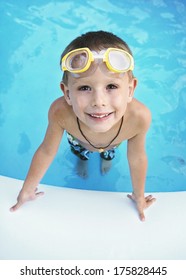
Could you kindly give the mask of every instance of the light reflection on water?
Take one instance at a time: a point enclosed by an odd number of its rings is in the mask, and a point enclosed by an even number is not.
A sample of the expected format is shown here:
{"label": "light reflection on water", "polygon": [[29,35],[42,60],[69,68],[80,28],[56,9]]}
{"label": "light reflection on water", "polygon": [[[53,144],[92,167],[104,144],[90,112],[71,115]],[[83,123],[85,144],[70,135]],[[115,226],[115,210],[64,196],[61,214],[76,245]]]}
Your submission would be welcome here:
{"label": "light reflection on water", "polygon": [[[185,181],[186,171],[186,119],[185,115],[186,103],[185,91],[186,83],[186,6],[183,1],[153,0],[149,1],[143,0],[139,2],[134,0],[119,1],[109,0],[100,1],[96,0],[58,1],[36,0],[30,1],[5,1],[0,2],[1,44],[1,53],[0,114],[0,144],[1,150],[0,173],[7,176],[24,179],[34,152],[42,140],[47,124],[47,111],[53,100],[61,95],[59,84],[61,77],[59,66],[59,58],[62,51],[70,41],[84,32],[103,29],[112,32],[126,40],[133,52],[135,59],[135,74],[140,82],[136,91],[136,98],[145,103],[152,111],[153,121],[147,139],[147,150],[149,157],[149,167],[147,181],[147,191],[157,191],[186,190]],[[127,163],[121,154],[126,152],[125,142],[118,150],[118,161],[114,160],[114,167],[111,173],[103,178],[99,172],[99,163],[97,155],[93,155],[90,164],[90,169],[97,170],[96,176],[91,174],[86,181],[79,179],[74,172],[73,166],[75,159],[68,150],[66,139],[64,139],[54,162],[44,178],[43,182],[56,185],[92,189],[126,191],[130,190],[130,179]]]}

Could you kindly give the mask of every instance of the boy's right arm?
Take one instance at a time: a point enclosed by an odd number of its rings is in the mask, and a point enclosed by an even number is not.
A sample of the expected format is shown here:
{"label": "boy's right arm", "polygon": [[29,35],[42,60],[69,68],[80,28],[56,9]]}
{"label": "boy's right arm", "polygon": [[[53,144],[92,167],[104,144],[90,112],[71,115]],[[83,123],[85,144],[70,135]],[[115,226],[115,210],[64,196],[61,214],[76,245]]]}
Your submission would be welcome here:
{"label": "boy's right arm", "polygon": [[49,113],[49,122],[45,137],[42,143],[37,150],[34,155],[31,164],[26,178],[22,188],[17,198],[17,202],[14,206],[10,208],[10,211],[14,211],[18,209],[21,205],[28,201],[33,200],[42,195],[43,195],[43,192],[37,192],[37,186],[41,180],[45,173],[49,167],[57,152],[64,131],[62,127],[58,123],[57,118],[51,106]]}

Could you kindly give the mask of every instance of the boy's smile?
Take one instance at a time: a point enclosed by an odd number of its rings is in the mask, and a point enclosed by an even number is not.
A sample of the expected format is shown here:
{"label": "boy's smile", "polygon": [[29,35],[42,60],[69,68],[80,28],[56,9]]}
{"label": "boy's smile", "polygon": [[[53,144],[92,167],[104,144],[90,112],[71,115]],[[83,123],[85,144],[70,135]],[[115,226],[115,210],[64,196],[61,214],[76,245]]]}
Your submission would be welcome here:
{"label": "boy's smile", "polygon": [[98,113],[88,114],[90,118],[94,119],[94,121],[99,121],[97,122],[102,121],[103,121],[107,119],[111,116],[112,112],[110,113]]}

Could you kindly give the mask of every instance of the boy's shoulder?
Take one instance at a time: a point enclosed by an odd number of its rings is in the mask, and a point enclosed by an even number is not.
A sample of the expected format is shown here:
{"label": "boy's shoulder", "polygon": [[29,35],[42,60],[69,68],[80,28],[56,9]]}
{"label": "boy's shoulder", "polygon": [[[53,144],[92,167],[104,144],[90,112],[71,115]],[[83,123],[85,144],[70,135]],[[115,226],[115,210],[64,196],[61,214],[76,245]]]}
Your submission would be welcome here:
{"label": "boy's shoulder", "polygon": [[70,107],[65,100],[65,98],[63,96],[57,99],[51,104],[48,115],[49,116],[49,120],[54,121],[60,122],[62,125],[62,122],[66,122],[64,121],[69,118],[69,117],[72,113],[71,105]]}
{"label": "boy's shoulder", "polygon": [[135,122],[141,129],[145,129],[145,130],[149,128],[151,121],[151,112],[147,106],[146,106],[138,100],[134,98],[132,102],[131,102],[129,106],[130,110],[130,113]]}
{"label": "boy's shoulder", "polygon": [[50,109],[53,113],[63,109],[64,110],[68,109],[69,106],[65,100],[64,96],[62,96],[60,97],[53,101],[53,102],[50,107]]}
{"label": "boy's shoulder", "polygon": [[141,117],[151,115],[151,113],[148,107],[141,102],[135,98],[132,99],[134,100],[130,103],[131,105],[131,109],[133,112],[134,113],[140,117],[141,115]]}

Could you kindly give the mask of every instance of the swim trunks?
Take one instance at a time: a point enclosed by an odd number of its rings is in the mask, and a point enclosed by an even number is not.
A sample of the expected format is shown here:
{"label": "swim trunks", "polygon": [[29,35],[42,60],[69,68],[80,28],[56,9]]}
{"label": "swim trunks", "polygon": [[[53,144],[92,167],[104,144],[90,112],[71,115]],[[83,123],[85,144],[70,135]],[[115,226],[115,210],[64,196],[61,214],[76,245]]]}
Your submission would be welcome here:
{"label": "swim trunks", "polygon": [[[86,149],[80,144],[79,143],[77,139],[73,136],[71,134],[67,133],[67,139],[70,145],[72,153],[73,153],[77,156],[82,160],[88,160],[89,158],[90,153],[92,153],[92,152]],[[100,157],[106,160],[112,160],[115,156],[115,149],[116,147],[113,148],[109,150],[106,150],[100,153]]]}

